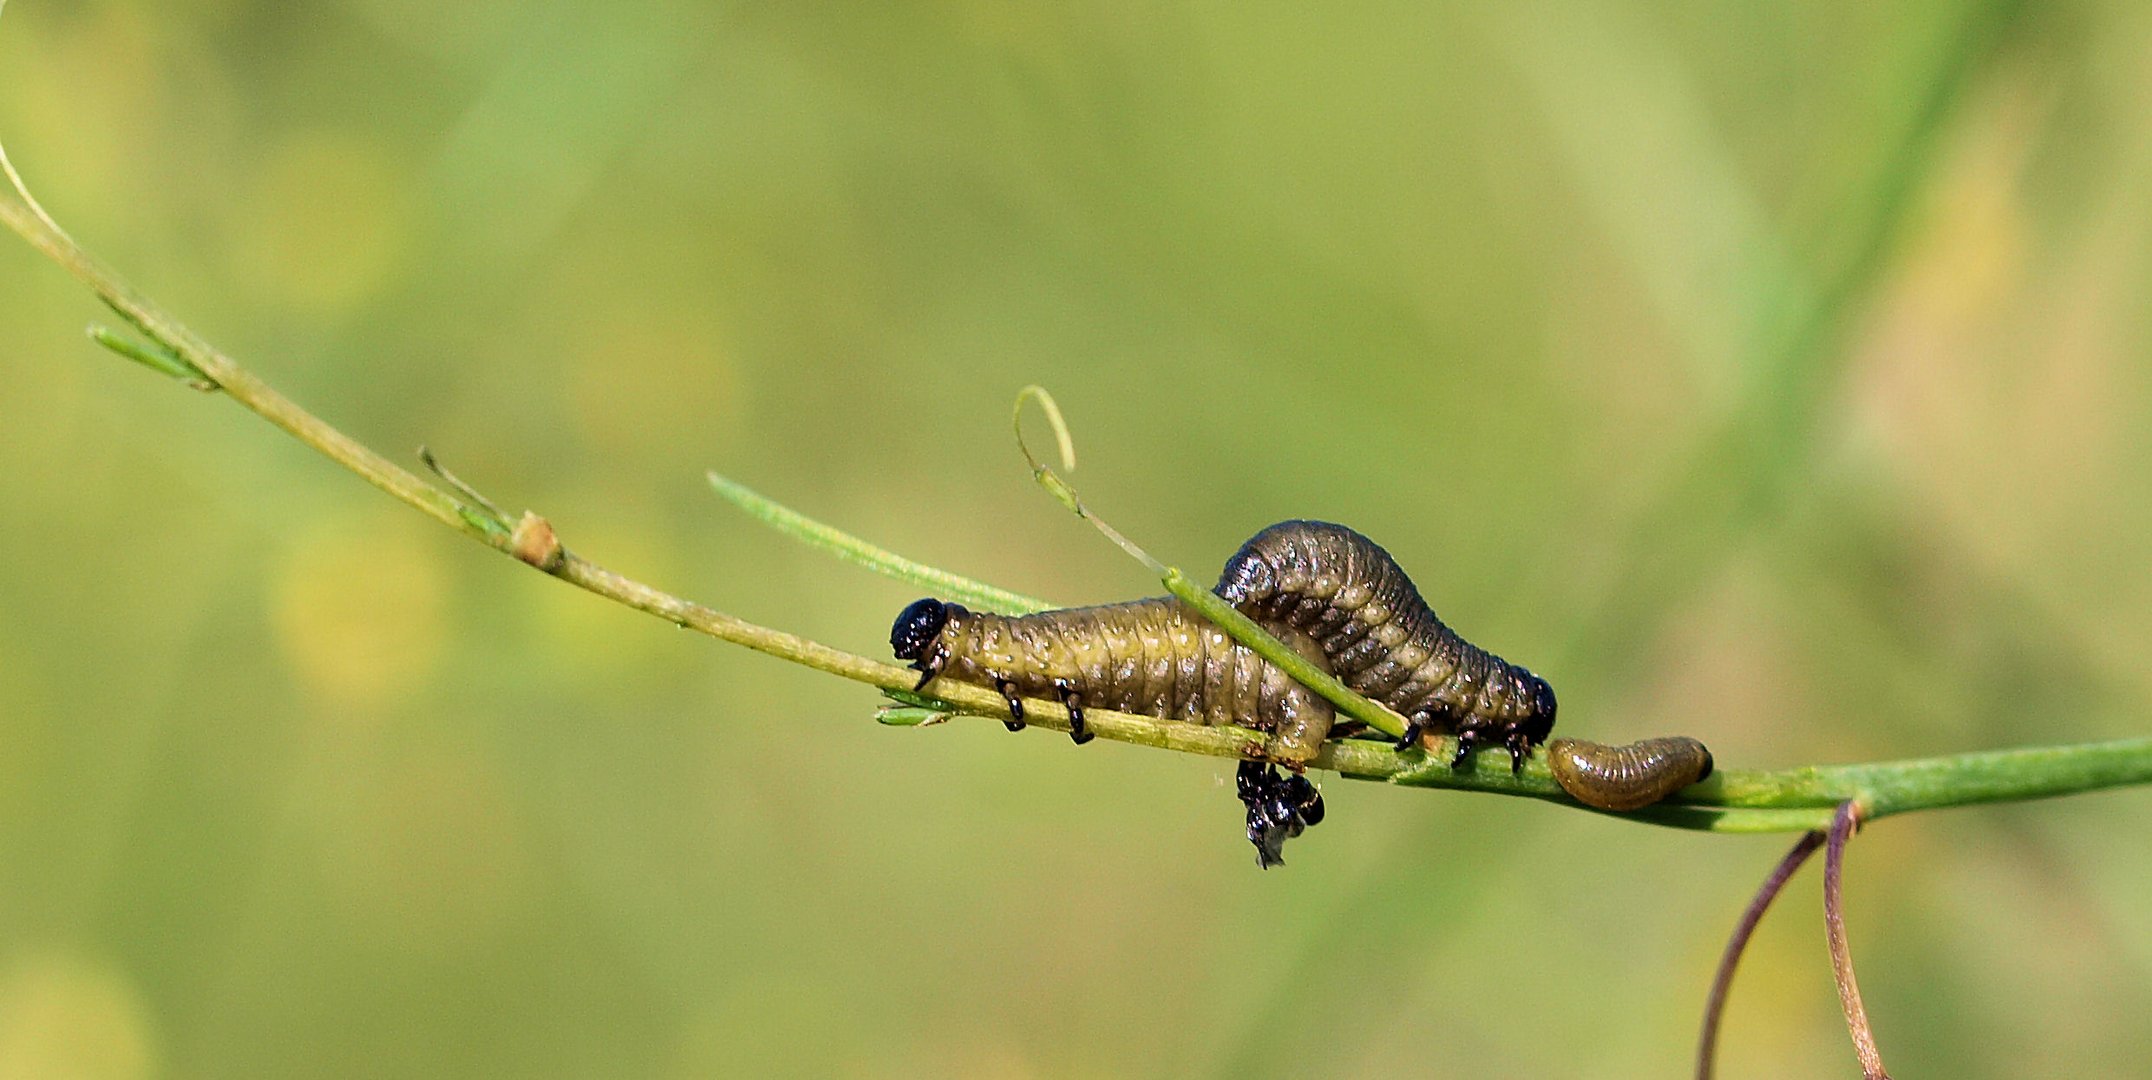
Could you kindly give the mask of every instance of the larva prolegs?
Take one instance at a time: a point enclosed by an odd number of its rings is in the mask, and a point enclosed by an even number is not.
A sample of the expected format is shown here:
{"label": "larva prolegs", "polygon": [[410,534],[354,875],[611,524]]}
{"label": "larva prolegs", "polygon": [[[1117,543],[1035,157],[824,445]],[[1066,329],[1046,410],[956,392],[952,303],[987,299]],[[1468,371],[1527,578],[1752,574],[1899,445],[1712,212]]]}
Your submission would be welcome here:
{"label": "larva prolegs", "polygon": [[1087,727],[1083,713],[1082,694],[1069,679],[1057,680],[1056,688],[1064,708],[1068,711],[1070,720],[1070,738],[1077,745],[1083,745],[1092,741],[1095,736]]}

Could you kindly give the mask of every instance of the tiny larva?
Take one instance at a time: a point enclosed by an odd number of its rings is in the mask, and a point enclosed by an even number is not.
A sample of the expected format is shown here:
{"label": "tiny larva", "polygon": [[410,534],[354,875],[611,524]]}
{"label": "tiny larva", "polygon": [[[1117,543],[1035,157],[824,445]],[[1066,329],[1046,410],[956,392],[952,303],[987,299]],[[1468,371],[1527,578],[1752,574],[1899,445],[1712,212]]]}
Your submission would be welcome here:
{"label": "tiny larva", "polygon": [[1548,747],[1550,771],[1562,788],[1581,803],[1604,810],[1627,811],[1650,805],[1708,777],[1714,768],[1711,754],[1701,742],[1690,737],[1673,736],[1649,738],[1618,747],[1582,740],[1556,739]]}

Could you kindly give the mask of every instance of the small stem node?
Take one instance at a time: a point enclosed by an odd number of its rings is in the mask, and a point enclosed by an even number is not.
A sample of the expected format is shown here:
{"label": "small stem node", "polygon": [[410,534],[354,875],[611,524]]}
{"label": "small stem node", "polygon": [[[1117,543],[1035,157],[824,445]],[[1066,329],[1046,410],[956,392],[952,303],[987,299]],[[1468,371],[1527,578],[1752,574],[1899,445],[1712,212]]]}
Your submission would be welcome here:
{"label": "small stem node", "polygon": [[511,535],[510,553],[517,559],[548,573],[556,572],[565,560],[566,552],[549,521],[533,512],[526,511],[516,525]]}

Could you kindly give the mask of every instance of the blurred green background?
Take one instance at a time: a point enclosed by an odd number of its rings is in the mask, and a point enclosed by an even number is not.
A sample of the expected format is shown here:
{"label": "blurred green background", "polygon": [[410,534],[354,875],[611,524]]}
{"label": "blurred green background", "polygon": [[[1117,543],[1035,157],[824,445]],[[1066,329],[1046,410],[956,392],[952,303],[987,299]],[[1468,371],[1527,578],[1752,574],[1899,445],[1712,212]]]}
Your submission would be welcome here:
{"label": "blurred green background", "polygon": [[[1572,735],[1697,734],[1727,763],[1759,767],[2121,736],[2152,728],[2152,7],[2130,1],[1992,4],[828,3],[14,0],[0,29],[0,133],[54,214],[138,285],[326,419],[398,456],[423,441],[503,503],[546,511],[579,552],[734,613],[880,656],[890,616],[915,592],[797,548],[718,503],[700,481],[709,466],[915,557],[1068,603],[1125,599],[1155,584],[1027,483],[1007,433],[1014,389],[1045,382],[1077,425],[1086,497],[1159,554],[1207,570],[1266,522],[1303,515],[1349,522],[1390,547],[1454,626],[1554,681]],[[978,724],[880,729],[871,691],[699,638],[522,571],[383,497],[248,415],[100,353],[80,333],[102,310],[55,267],[6,237],[0,273],[0,1076],[1671,1076],[1685,1069],[1711,964],[1741,905],[1788,840],[1677,834],[1511,800],[1328,782],[1330,821],[1259,874],[1222,763]],[[2152,795],[2129,792],[1888,820],[1851,854],[1850,931],[1886,1058],[1904,1076],[2144,1075],[2152,1053]],[[1736,987],[1722,1056],[1727,1076],[1851,1075],[1809,869],[1766,925]]]}

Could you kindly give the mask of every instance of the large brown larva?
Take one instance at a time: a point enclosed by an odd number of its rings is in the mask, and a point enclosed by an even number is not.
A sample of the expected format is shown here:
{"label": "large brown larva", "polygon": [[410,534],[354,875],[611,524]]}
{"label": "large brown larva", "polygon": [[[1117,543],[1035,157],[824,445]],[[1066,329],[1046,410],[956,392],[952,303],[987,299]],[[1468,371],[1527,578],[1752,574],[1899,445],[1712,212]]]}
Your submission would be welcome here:
{"label": "large brown larva", "polygon": [[1459,766],[1477,745],[1496,742],[1508,749],[1514,770],[1520,770],[1532,747],[1544,741],[1555,723],[1556,703],[1552,688],[1539,676],[1463,640],[1434,614],[1408,576],[1385,550],[1349,527],[1325,522],[1294,520],[1270,526],[1253,537],[1227,562],[1215,592],[1253,619],[1300,629],[1315,639],[1337,676],[1350,688],[1405,715],[1410,725],[1400,746],[1415,745],[1424,731],[1454,733],[1459,741],[1451,764]]}

